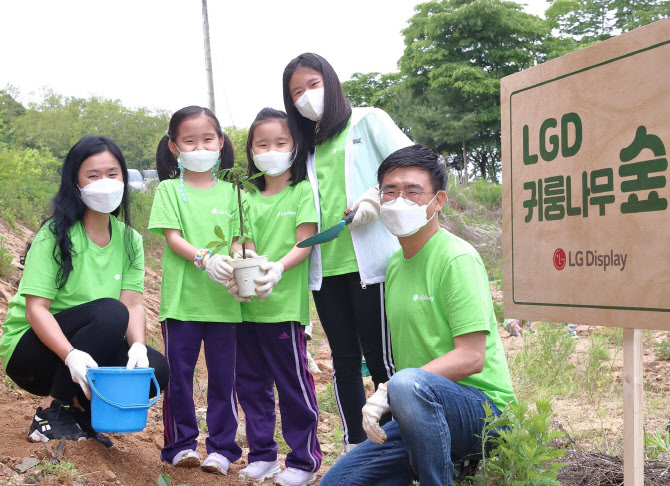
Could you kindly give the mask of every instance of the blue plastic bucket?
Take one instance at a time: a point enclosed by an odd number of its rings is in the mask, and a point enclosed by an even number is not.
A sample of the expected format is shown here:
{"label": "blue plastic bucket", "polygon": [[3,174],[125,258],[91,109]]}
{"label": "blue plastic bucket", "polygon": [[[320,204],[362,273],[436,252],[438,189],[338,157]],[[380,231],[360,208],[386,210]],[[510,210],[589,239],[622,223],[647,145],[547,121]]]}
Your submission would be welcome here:
{"label": "blue plastic bucket", "polygon": [[154,368],[136,368],[129,370],[122,367],[101,367],[96,369],[88,368],[87,377],[91,390],[91,420],[92,426],[96,431],[118,433],[142,431],[146,426],[148,409],[157,401],[159,393],[153,400],[149,401],[150,384],[153,379],[156,390],[160,389],[154,374]]}

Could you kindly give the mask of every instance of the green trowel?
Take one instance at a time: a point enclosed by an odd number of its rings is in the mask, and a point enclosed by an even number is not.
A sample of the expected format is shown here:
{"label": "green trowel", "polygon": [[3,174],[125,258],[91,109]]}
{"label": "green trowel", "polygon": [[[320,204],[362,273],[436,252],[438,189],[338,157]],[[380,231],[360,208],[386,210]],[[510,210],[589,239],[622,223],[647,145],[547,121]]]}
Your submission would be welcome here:
{"label": "green trowel", "polygon": [[339,236],[341,231],[345,228],[345,226],[351,223],[355,215],[356,211],[347,209],[345,212],[345,217],[337,224],[317,234],[302,241],[297,244],[298,248],[304,248],[328,242],[333,240]]}

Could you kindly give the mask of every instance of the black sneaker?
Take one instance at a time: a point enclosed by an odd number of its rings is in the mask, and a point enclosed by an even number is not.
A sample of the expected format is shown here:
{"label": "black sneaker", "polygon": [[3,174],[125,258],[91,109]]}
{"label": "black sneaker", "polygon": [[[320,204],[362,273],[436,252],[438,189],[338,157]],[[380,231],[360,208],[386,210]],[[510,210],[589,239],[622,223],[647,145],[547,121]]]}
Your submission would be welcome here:
{"label": "black sneaker", "polygon": [[87,435],[76,422],[70,406],[66,405],[59,401],[54,399],[50,407],[43,409],[40,406],[36,411],[28,435],[28,439],[33,442],[47,442],[51,440],[67,439],[76,441],[87,440]]}
{"label": "black sneaker", "polygon": [[107,448],[113,447],[113,440],[92,428],[90,411],[84,411],[74,408],[72,411],[75,420],[88,437],[94,439],[99,442]]}

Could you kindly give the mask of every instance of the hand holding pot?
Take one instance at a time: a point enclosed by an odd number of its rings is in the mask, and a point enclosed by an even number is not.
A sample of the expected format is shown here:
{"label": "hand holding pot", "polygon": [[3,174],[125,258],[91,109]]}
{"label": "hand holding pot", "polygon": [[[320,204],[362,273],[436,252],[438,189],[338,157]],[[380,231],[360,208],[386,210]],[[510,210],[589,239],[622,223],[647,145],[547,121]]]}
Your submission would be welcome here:
{"label": "hand holding pot", "polygon": [[267,272],[265,276],[255,278],[254,281],[261,286],[255,288],[258,296],[258,300],[261,301],[268,297],[281,279],[282,274],[284,270],[284,265],[280,262],[268,262],[260,265],[260,269]]}
{"label": "hand holding pot", "polygon": [[233,278],[233,268],[229,263],[233,259],[227,255],[218,255],[218,254],[211,257],[206,257],[206,258],[203,264],[207,274],[212,281],[227,286],[226,283]]}
{"label": "hand holding pot", "polygon": [[231,278],[226,286],[228,289],[228,294],[232,296],[238,302],[250,302],[250,297],[242,297],[239,295],[239,291],[237,283],[235,279]]}

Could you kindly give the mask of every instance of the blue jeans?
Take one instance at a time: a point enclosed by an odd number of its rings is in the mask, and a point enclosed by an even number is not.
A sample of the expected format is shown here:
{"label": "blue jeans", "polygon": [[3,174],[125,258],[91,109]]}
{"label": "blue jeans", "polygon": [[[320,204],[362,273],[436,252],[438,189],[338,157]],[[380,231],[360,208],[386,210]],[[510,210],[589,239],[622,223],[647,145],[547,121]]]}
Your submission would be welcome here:
{"label": "blue jeans", "polygon": [[410,368],[397,372],[388,382],[389,402],[395,419],[383,427],[387,435],[387,441],[379,446],[368,439],[336,463],[321,480],[321,486],[409,486],[413,476],[418,476],[421,486],[449,486],[453,485],[454,461],[481,454],[480,436],[483,428],[485,414],[482,403],[488,402],[495,414],[500,415],[498,408],[478,389],[458,384],[438,375],[419,369]]}

